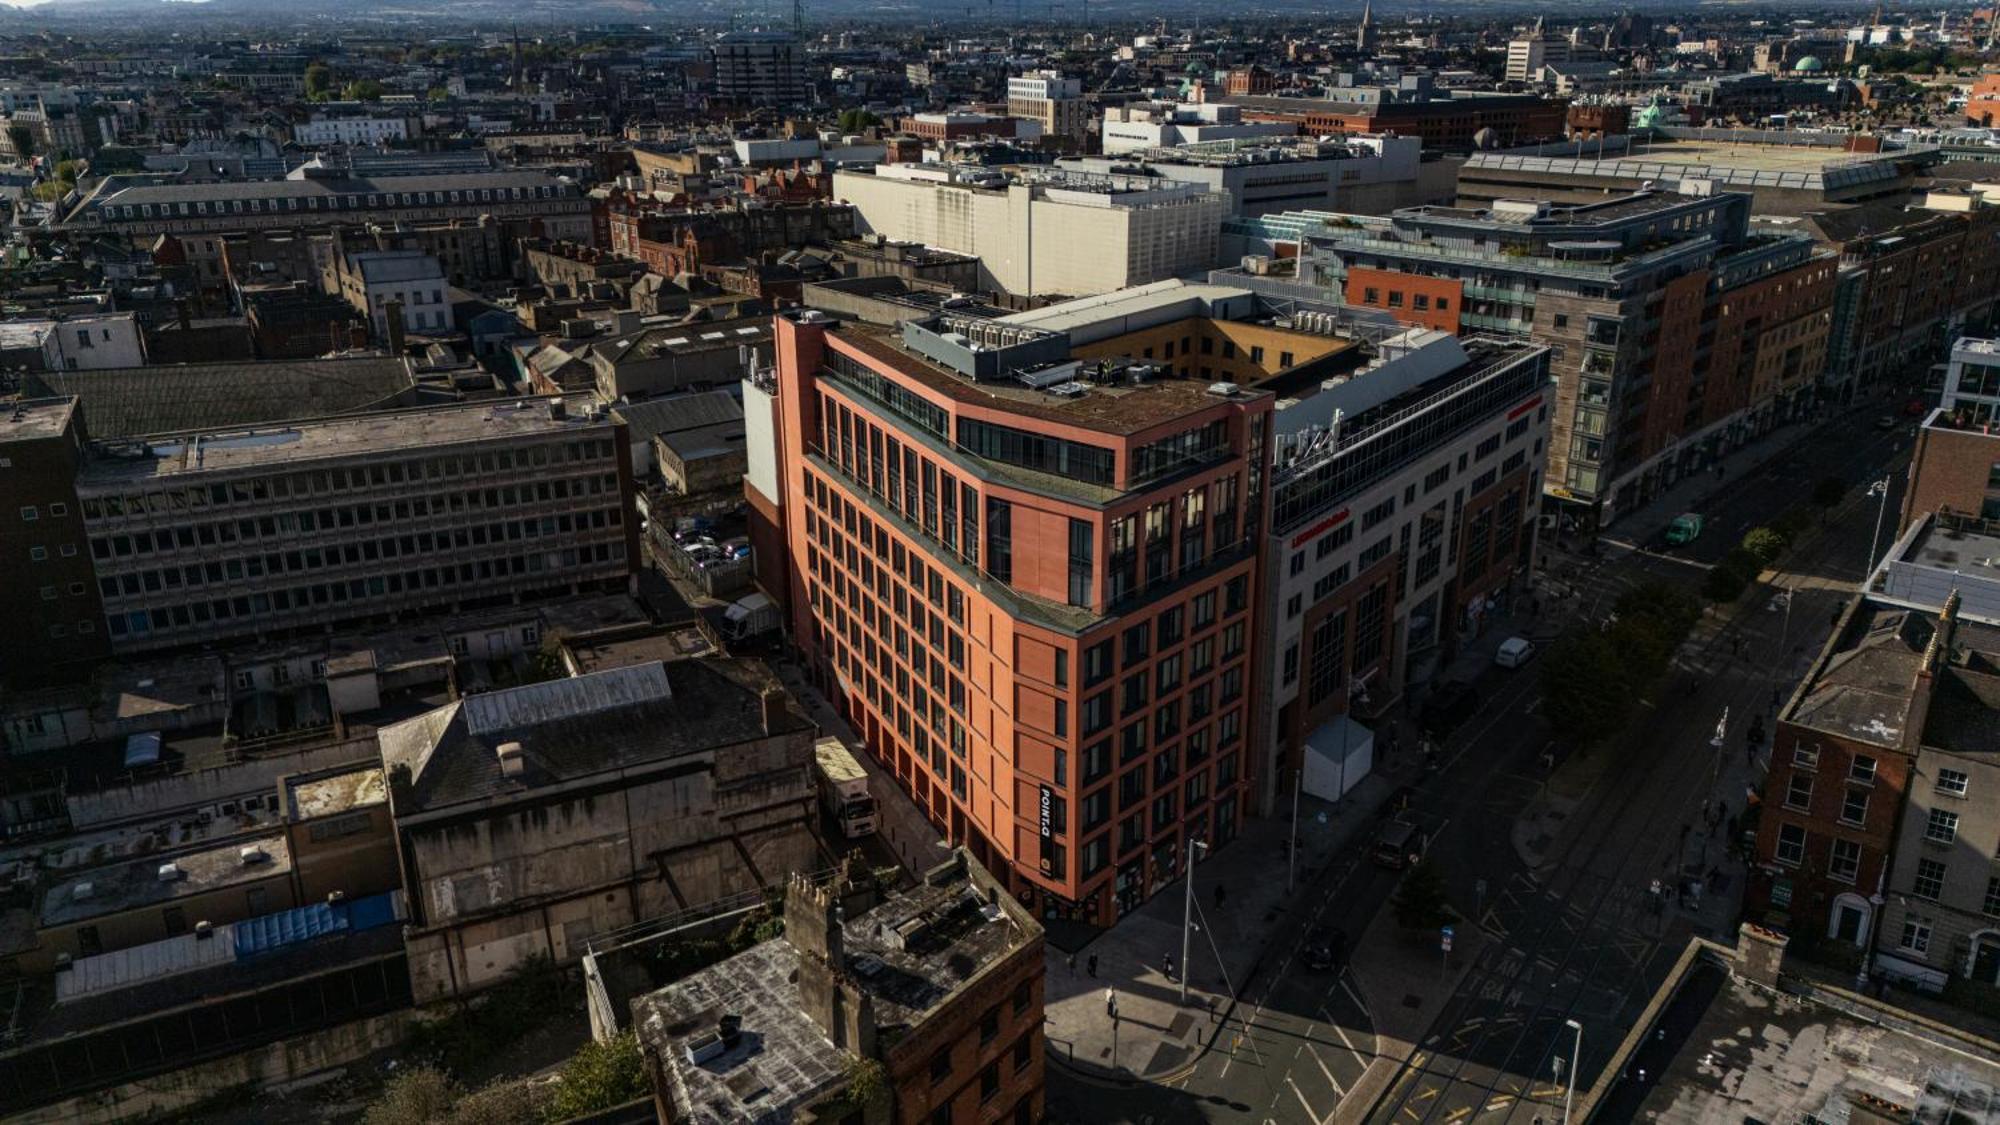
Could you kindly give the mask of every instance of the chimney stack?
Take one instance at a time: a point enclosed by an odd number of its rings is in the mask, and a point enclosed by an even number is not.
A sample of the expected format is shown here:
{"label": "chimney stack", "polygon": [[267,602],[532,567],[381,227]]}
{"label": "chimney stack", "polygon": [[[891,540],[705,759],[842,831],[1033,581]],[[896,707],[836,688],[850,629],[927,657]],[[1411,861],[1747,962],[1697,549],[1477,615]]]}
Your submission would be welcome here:
{"label": "chimney stack", "polygon": [[775,733],[783,725],[786,712],[785,694],[781,688],[774,686],[768,686],[761,693],[761,711],[764,731],[767,736]]}
{"label": "chimney stack", "polygon": [[406,331],[403,301],[399,298],[390,298],[384,305],[383,311],[387,341],[391,356],[400,357],[405,354],[406,340]]}

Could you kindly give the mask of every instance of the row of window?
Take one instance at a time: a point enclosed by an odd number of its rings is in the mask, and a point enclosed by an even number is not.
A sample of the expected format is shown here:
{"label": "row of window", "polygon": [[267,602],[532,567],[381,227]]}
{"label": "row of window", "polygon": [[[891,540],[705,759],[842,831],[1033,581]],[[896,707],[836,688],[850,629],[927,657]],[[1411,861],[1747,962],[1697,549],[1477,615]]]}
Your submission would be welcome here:
{"label": "row of window", "polygon": [[215,215],[230,215],[380,209],[386,207],[432,206],[556,199],[564,192],[559,186],[540,185],[531,187],[489,188],[437,191],[356,193],[227,200],[199,200],[157,204],[108,202],[102,209],[107,218],[124,220]]}
{"label": "row of window", "polygon": [[[483,558],[473,562],[270,591],[236,597],[107,614],[108,629],[114,638],[141,637],[172,630],[204,629],[212,623],[256,617],[261,628],[273,614],[316,612],[326,607],[428,590],[487,583],[500,579],[623,562],[624,550],[620,544],[600,544],[592,546],[498,558]],[[579,576],[563,574],[555,580],[565,581]]]}
{"label": "row of window", "polygon": [[338,467],[181,488],[153,489],[140,493],[93,495],[81,500],[86,521],[134,516],[172,514],[232,504],[253,504],[295,496],[320,495],[427,481],[446,481],[466,477],[489,479],[493,473],[605,460],[615,456],[614,442],[607,438],[545,443],[457,456],[429,457],[404,461],[375,461],[365,466]]}
{"label": "row of window", "polygon": [[310,573],[324,568],[367,565],[381,561],[418,558],[433,553],[455,554],[488,546],[621,526],[622,508],[607,508],[558,516],[362,540],[350,540],[317,547],[243,556],[151,570],[99,575],[100,594],[108,599],[211,584],[234,583],[277,575]]}
{"label": "row of window", "polygon": [[[235,543],[277,539],[295,543],[300,536],[419,520],[427,530],[435,529],[439,519],[456,515],[497,513],[527,505],[539,506],[618,493],[617,477],[611,473],[576,479],[556,478],[524,484],[438,494],[370,504],[279,512],[261,516],[201,523],[180,523],[172,527],[92,537],[92,557],[98,560],[169,553]],[[542,518],[540,525],[569,520],[567,516]]]}

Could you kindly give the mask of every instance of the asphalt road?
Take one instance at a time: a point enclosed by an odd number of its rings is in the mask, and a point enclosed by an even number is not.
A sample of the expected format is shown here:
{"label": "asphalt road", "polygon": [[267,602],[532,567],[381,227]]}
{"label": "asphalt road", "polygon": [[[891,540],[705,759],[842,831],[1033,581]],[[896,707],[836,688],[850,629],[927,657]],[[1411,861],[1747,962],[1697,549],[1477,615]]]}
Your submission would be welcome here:
{"label": "asphalt road", "polygon": [[[1480,684],[1484,706],[1446,745],[1442,769],[1419,787],[1415,807],[1438,830],[1432,846],[1461,903],[1477,903],[1481,923],[1500,939],[1462,981],[1415,1055],[1368,1117],[1383,1122],[1530,1121],[1560,1103],[1552,1060],[1571,1054],[1570,1018],[1585,1026],[1581,1084],[1590,1083],[1671,964],[1688,934],[1652,911],[1647,885],[1668,863],[1678,829],[1708,797],[1708,735],[1725,704],[1739,715],[1766,707],[1790,664],[1817,647],[1844,592],[1817,588],[1800,594],[1788,615],[1745,601],[1739,626],[1753,646],[1753,665],[1732,667],[1722,651],[1692,654],[1668,686],[1680,696],[1638,721],[1617,762],[1580,809],[1570,846],[1539,872],[1526,871],[1511,843],[1512,826],[1543,784],[1546,746],[1536,668],[1488,671]],[[1233,1122],[1325,1124],[1366,1065],[1374,1045],[1367,1011],[1342,976],[1310,972],[1296,954],[1306,928],[1317,924],[1359,935],[1395,889],[1397,876],[1356,855],[1326,871],[1299,895],[1300,909],[1274,920],[1279,942],[1212,1051],[1173,1084],[1107,1087],[1049,1068],[1048,1107],[1051,1122]],[[1885,408],[1873,403],[1831,420],[1761,466],[1740,458],[1698,503],[1708,524],[1700,541],[1676,551],[1608,546],[1606,558],[1567,577],[1577,590],[1559,612],[1594,619],[1626,588],[1656,577],[1692,584],[1748,530],[1809,499],[1818,480],[1835,475],[1855,485],[1820,546],[1785,564],[1834,583],[1859,580],[1879,506],[1864,490],[1910,442],[1906,420],[1889,432],[1874,428]],[[1898,474],[1886,503],[1893,514],[1902,483]]]}
{"label": "asphalt road", "polygon": [[[1788,689],[1824,638],[1847,589],[1808,587],[1784,613],[1754,594],[1739,605],[1731,633],[1683,656],[1623,739],[1597,752],[1616,754],[1549,862],[1531,872],[1503,842],[1521,784],[1497,785],[1488,797],[1487,824],[1446,836],[1445,862],[1495,888],[1481,924],[1500,939],[1463,980],[1411,1060],[1367,1120],[1406,1123],[1527,1122],[1560,1118],[1561,1088],[1556,1060],[1575,1054],[1572,1019],[1583,1028],[1579,1089],[1590,1086],[1695,929],[1676,913],[1655,910],[1650,885],[1657,877],[1671,888],[1686,859],[1682,826],[1698,823],[1703,805],[1715,795],[1709,740],[1719,715],[1769,714],[1775,689]],[[1599,564],[1576,580],[1599,606],[1620,588],[1651,578],[1698,582],[1702,564],[1726,553],[1747,530],[1808,499],[1817,480],[1834,475],[1857,483],[1820,540],[1781,564],[1809,579],[1845,584],[1860,578],[1881,501],[1866,496],[1866,488],[1909,442],[1904,429],[1877,430],[1873,412],[1832,419],[1806,443],[1714,491],[1702,511],[1709,525],[1698,543],[1681,554],[1639,549]],[[1546,737],[1526,710],[1501,727],[1513,742],[1512,756]],[[1900,474],[1892,474],[1889,510],[1900,500]],[[1731,638],[1745,642],[1745,658],[1733,658]]]}

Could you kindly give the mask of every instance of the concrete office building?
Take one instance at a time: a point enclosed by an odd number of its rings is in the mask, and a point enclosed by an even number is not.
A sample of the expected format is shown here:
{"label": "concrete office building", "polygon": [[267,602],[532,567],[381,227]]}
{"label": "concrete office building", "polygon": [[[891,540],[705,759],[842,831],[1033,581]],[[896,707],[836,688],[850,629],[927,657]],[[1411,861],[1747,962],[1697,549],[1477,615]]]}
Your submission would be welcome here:
{"label": "concrete office building", "polygon": [[488,213],[503,225],[524,235],[533,224],[544,237],[588,242],[591,237],[591,203],[577,186],[540,171],[500,171],[421,175],[351,176],[335,168],[310,163],[283,180],[238,181],[125,187],[84,205],[69,222],[108,234],[146,240],[163,233],[184,236],[273,228],[365,223],[439,223],[456,219],[474,222]]}
{"label": "concrete office building", "polygon": [[633,485],[624,425],[578,398],[498,401],[221,431],[158,435],[95,447],[74,478],[112,649],[121,654],[231,641],[439,610],[454,610],[593,589],[624,589],[637,564],[637,529],[628,517]]}
{"label": "concrete office building", "polygon": [[783,530],[793,570],[788,602],[802,660],[879,760],[953,843],[961,843],[1042,915],[1108,924],[1177,876],[1192,842],[1227,843],[1242,823],[1254,737],[1247,699],[1257,677],[1256,590],[1271,395],[1226,384],[1162,376],[1156,364],[1076,361],[1063,334],[947,310],[891,330],[833,322],[816,310],[779,319],[775,381]]}
{"label": "concrete office building", "polygon": [[75,490],[76,471],[84,459],[89,439],[77,397],[67,396],[13,400],[0,413],[0,478],[9,499],[0,510],[0,566],[10,577],[0,584],[0,608],[14,640],[0,647],[0,684],[18,688],[48,680],[74,678],[108,651],[81,505]]}
{"label": "concrete office building", "polygon": [[537,956],[565,964],[581,958],[591,937],[783,883],[792,872],[822,869],[825,862],[810,828],[815,808],[811,772],[814,729],[759,664],[706,660],[657,660],[473,695],[378,731],[410,904],[408,937],[412,991],[419,1002],[461,996],[496,983]]}
{"label": "concrete office building", "polygon": [[1090,121],[1089,105],[1084,98],[1081,80],[1063,77],[1056,71],[1036,71],[1007,79],[1007,112],[1009,116],[1028,119],[1039,123],[1044,136],[1059,138],[1080,149],[1087,137]]}
{"label": "concrete office building", "polygon": [[1383,311],[1410,324],[1457,333],[1495,332],[1526,337],[1553,348],[1558,382],[1544,492],[1599,527],[1756,434],[1811,407],[1824,362],[1836,266],[1803,235],[1752,234],[1748,225],[1750,196],[1725,192],[1682,194],[1648,191],[1575,206],[1503,200],[1484,210],[1435,207],[1409,208],[1386,220],[1352,216],[1305,241],[1301,277],[1354,305]]}
{"label": "concrete office building", "polygon": [[1575,56],[1575,47],[1568,40],[1544,33],[1542,20],[1538,18],[1534,28],[1529,32],[1508,41],[1503,77],[1505,81],[1524,84],[1539,81],[1544,65],[1570,62]]}
{"label": "concrete office building", "polygon": [[1900,200],[1909,194],[1917,171],[1939,157],[1935,146],[1884,151],[1869,137],[1869,149],[1844,134],[1806,134],[1747,130],[1653,127],[1644,139],[1622,136],[1556,141],[1518,149],[1509,141],[1506,151],[1472,153],[1459,169],[1458,205],[1475,208],[1503,199],[1534,198],[1560,204],[1592,202],[1653,186],[1670,187],[1688,178],[1711,182],[1716,189],[1751,194],[1754,214],[1795,216],[1822,209],[1877,200]]}
{"label": "concrete office building", "polygon": [[833,194],[854,204],[862,231],[979,257],[981,286],[1022,295],[1083,295],[1103,293],[1193,272],[1213,264],[1217,231],[1230,206],[1229,196],[1194,184],[1162,184],[1127,178],[1048,174],[1011,176],[989,170],[925,165],[883,165],[870,172],[835,172]]}
{"label": "concrete office building", "polygon": [[713,48],[716,94],[720,101],[742,106],[781,107],[802,105],[810,101],[810,90],[805,73],[805,49],[790,33],[771,31],[734,31],[719,37]]}
{"label": "concrete office building", "polygon": [[[1233,140],[1129,151],[1121,157],[1066,157],[1058,160],[1058,167],[1085,173],[1122,177],[1139,174],[1177,183],[1195,183],[1229,195],[1233,215],[1257,215],[1317,208],[1372,211],[1378,199],[1393,208],[1431,201],[1420,197],[1421,141],[1404,137],[1367,137],[1336,141],[1307,140],[1251,142]],[[1449,199],[1448,187],[1440,194]]]}

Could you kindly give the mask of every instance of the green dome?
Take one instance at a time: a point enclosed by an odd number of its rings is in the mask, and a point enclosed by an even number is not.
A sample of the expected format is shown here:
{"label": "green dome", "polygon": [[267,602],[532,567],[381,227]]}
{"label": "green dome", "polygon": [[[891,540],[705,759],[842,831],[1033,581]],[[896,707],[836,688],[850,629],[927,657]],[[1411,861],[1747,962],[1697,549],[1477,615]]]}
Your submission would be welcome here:
{"label": "green dome", "polygon": [[1184,73],[1191,77],[1204,78],[1209,75],[1210,70],[1201,60],[1190,60],[1184,68]]}
{"label": "green dome", "polygon": [[1654,128],[1660,124],[1664,116],[1664,108],[1658,105],[1647,105],[1637,112],[1632,122],[1634,126],[1642,128]]}
{"label": "green dome", "polygon": [[1801,58],[1794,64],[1793,71],[1798,72],[1820,72],[1825,70],[1825,65],[1822,60],[1815,56],[1808,55]]}

